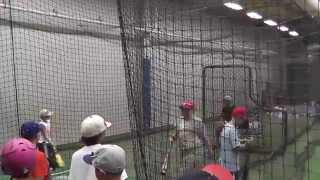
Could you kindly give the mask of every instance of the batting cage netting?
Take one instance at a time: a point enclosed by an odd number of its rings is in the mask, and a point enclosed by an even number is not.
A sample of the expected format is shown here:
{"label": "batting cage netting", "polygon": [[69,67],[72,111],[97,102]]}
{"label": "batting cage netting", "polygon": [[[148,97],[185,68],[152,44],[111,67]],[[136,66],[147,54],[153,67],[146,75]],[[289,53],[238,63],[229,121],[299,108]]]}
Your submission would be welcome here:
{"label": "batting cage netting", "polygon": [[[226,145],[222,141],[231,111],[237,106],[242,106],[249,110],[245,123],[237,125],[241,142],[247,146],[239,152],[236,168],[242,175],[242,180],[318,180],[320,176],[320,126],[318,113],[320,113],[320,87],[318,81],[320,65],[319,1],[314,0],[69,0],[1,0],[0,5],[0,47],[1,51],[0,84],[0,143],[2,144],[10,138],[19,136],[19,128],[26,120],[38,120],[40,109],[47,109],[53,112],[51,123],[51,136],[66,164],[65,168],[59,168],[51,173],[52,179],[68,179],[71,155],[80,147],[80,122],[90,114],[99,114],[113,123],[103,142],[118,144],[126,150],[128,179],[147,180],[174,179],[186,172],[212,162],[225,163],[224,159],[231,157],[232,151],[227,155]],[[1,175],[0,179],[10,179]]]}
{"label": "batting cage netting", "polygon": [[[129,108],[133,139],[134,157],[137,179],[173,179],[194,168],[199,168],[209,162],[220,162],[232,155],[221,142],[221,128],[229,126],[224,115],[225,107],[243,106],[248,109],[248,120],[242,128],[241,138],[247,147],[239,154],[240,161],[235,165],[238,172],[242,174],[242,179],[258,180],[299,179],[317,179],[319,175],[318,167],[319,135],[319,124],[317,120],[317,112],[319,112],[319,90],[315,76],[319,67],[319,3],[314,2],[311,10],[309,1],[277,1],[267,0],[263,1],[193,0],[118,0],[119,15]],[[161,129],[156,135],[148,133],[154,129]]]}

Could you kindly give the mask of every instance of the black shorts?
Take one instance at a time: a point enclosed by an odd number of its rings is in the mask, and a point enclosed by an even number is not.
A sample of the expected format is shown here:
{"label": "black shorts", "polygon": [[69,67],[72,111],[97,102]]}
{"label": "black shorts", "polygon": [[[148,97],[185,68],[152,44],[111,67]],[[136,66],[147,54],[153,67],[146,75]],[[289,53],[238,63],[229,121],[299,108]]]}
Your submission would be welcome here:
{"label": "black shorts", "polygon": [[54,147],[51,143],[43,142],[41,143],[37,143],[37,145],[38,149],[44,153],[45,153],[45,154],[47,158],[49,163],[49,167],[53,170],[55,170],[58,166],[57,162],[56,161],[56,153],[54,149]]}

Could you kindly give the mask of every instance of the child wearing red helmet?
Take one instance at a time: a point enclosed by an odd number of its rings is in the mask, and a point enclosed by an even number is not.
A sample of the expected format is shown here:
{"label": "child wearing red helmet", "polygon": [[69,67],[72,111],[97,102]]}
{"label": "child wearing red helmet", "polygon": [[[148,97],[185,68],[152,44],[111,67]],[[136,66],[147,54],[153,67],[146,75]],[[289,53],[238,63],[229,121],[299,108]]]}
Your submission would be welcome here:
{"label": "child wearing red helmet", "polygon": [[246,143],[245,145],[241,139],[240,141],[240,135],[239,128],[246,128],[247,118],[247,110],[246,108],[241,106],[236,106],[232,112],[232,117],[231,121],[225,123],[225,125],[221,133],[220,138],[220,146],[221,144],[220,152],[220,161],[221,165],[230,170],[234,176],[236,180],[242,180],[243,175],[241,174],[240,167],[240,154],[239,150],[246,148]]}
{"label": "child wearing red helmet", "polygon": [[185,100],[179,107],[181,111],[181,116],[177,121],[176,128],[176,132],[170,139],[171,144],[172,143],[177,141],[181,151],[181,168],[191,168],[198,167],[208,159],[211,159],[213,155],[211,145],[207,136],[205,124],[203,123],[201,118],[195,116],[194,114],[195,106],[194,102],[190,100]]}

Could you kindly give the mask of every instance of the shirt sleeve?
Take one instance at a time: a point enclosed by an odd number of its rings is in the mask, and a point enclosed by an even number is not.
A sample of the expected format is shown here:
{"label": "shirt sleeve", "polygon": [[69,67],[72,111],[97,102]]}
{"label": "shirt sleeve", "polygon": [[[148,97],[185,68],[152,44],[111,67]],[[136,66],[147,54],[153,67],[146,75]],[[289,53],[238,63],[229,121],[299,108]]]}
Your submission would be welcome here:
{"label": "shirt sleeve", "polygon": [[40,152],[37,152],[36,162],[36,166],[32,173],[32,176],[35,177],[44,177],[48,176],[49,166],[48,162],[44,153]]}
{"label": "shirt sleeve", "polygon": [[230,137],[229,135],[231,143],[233,149],[240,146],[241,145],[240,142],[239,134],[237,129],[230,129],[229,134],[230,132]]}

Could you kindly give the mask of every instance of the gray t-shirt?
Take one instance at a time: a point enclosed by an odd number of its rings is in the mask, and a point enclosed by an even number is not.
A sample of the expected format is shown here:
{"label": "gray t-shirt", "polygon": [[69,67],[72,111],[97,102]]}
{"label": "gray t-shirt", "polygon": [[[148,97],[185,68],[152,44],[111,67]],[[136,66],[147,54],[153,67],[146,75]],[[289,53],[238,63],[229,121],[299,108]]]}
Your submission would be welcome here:
{"label": "gray t-shirt", "polygon": [[221,133],[220,140],[221,145],[220,152],[220,162],[224,167],[228,169],[232,172],[235,172],[240,170],[239,153],[233,149],[240,146],[239,132],[238,131],[233,124],[229,123],[226,123]]}

